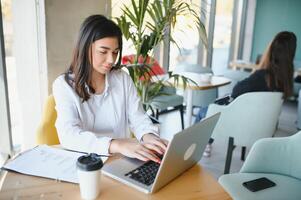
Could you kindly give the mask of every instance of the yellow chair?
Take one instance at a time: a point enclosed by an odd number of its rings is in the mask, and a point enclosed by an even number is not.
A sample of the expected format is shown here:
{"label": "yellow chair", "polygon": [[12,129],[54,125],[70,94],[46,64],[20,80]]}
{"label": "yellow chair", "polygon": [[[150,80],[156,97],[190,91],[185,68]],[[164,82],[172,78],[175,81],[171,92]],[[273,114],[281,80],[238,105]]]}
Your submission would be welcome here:
{"label": "yellow chair", "polygon": [[[53,95],[49,95],[44,106],[42,120],[37,130],[36,139],[36,144],[42,144],[53,145],[60,144],[57,131],[55,126],[55,122],[57,117],[57,113],[55,109],[55,101]],[[131,132],[130,136],[131,138],[135,138],[135,134]],[[151,120],[155,123],[160,123],[157,121],[151,117]]]}
{"label": "yellow chair", "polygon": [[42,120],[38,128],[36,138],[36,143],[38,144],[42,144],[53,145],[60,144],[57,132],[55,125],[56,117],[57,119],[57,114],[55,108],[55,101],[53,95],[49,95],[44,106]]}

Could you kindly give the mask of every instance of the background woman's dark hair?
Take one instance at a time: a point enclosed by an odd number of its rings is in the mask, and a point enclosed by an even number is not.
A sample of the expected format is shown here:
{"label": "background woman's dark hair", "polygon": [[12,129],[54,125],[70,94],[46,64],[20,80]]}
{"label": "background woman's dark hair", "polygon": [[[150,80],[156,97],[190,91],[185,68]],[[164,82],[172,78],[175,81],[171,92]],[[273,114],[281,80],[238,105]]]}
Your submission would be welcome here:
{"label": "background woman's dark hair", "polygon": [[293,91],[293,82],[294,64],[293,64],[296,48],[297,38],[293,32],[285,31],[278,33],[270,44],[265,54],[261,60],[260,67],[267,70],[268,74],[266,78],[269,88],[274,89],[278,91],[282,91],[284,94],[284,98],[287,98],[292,95]]}
{"label": "background woman's dark hair", "polygon": [[[93,68],[91,62],[92,62],[91,47],[93,42],[100,39],[107,37],[116,37],[118,40],[119,49],[119,53],[117,61],[116,66],[120,66],[122,54],[122,33],[118,25],[111,20],[102,15],[92,15],[85,19],[81,26],[78,37],[75,47],[73,51],[73,57],[69,68],[65,74],[65,79],[69,85],[73,87],[78,95],[85,101],[90,98],[90,93],[94,93],[96,91],[92,88],[91,83],[92,70]],[[72,75],[73,73],[74,77]]]}

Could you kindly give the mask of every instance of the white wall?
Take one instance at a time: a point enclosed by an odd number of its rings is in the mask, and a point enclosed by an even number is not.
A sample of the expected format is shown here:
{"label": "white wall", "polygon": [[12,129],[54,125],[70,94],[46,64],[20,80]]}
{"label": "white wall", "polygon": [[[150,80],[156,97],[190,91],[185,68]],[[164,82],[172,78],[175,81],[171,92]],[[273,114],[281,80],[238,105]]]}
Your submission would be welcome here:
{"label": "white wall", "polygon": [[14,39],[14,54],[16,57],[16,66],[18,91],[21,105],[22,121],[21,123],[23,132],[23,142],[23,146],[25,149],[34,145],[34,138],[37,125],[40,120],[43,101],[47,93],[47,89],[45,86],[45,79],[47,79],[46,72],[46,66],[40,66],[41,56],[39,56],[39,45],[38,28],[37,10],[39,7],[35,0],[14,0],[12,5],[13,9]]}
{"label": "white wall", "polygon": [[70,63],[72,51],[80,26],[83,20],[88,16],[94,14],[99,14],[108,15],[110,8],[109,0],[71,0],[45,0],[46,16],[46,30],[47,52],[48,73],[49,93],[51,93],[51,87],[52,83],[59,74],[63,73]]}

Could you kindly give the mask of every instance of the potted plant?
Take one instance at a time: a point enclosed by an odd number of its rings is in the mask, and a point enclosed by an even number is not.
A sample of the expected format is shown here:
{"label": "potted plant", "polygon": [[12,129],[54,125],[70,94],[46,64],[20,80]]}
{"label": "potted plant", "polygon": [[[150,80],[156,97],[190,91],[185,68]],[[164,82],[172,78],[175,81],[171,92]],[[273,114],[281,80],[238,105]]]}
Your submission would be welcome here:
{"label": "potted plant", "polygon": [[[155,74],[152,70],[153,61],[155,60],[149,59],[153,53],[154,48],[163,42],[164,39],[168,37],[170,41],[176,43],[171,34],[170,34],[174,27],[177,20],[177,17],[181,15],[190,16],[198,30],[202,42],[207,48],[207,40],[206,31],[204,25],[201,21],[191,1],[183,0],[131,0],[131,5],[123,5],[122,10],[122,15],[115,18],[124,35],[125,39],[131,41],[135,49],[135,55],[133,61],[124,66],[128,69],[130,75],[134,82],[143,103],[148,106],[152,99],[157,96],[163,94],[161,89],[166,84],[166,80],[164,81],[159,80],[155,81],[150,77]],[[188,79],[179,75],[168,73],[170,78],[173,78],[177,83],[181,78],[185,87],[189,79]]]}

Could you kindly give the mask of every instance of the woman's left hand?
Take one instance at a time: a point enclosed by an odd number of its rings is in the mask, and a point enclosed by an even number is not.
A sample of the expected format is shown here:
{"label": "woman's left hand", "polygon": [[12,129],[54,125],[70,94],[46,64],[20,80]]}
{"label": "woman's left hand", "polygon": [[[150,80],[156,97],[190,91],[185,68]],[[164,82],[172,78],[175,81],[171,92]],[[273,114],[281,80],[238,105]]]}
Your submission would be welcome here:
{"label": "woman's left hand", "polygon": [[143,135],[142,139],[144,146],[151,150],[152,150],[161,155],[163,155],[165,152],[167,148],[168,142],[167,140],[163,139],[158,136],[151,133],[150,133]]}

